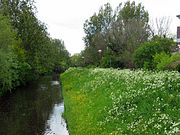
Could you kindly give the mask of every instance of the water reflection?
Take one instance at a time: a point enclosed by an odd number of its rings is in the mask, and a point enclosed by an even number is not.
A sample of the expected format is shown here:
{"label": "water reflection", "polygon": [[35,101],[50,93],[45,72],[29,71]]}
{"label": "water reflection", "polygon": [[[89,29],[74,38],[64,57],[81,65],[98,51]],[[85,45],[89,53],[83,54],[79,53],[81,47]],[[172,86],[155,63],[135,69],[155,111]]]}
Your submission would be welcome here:
{"label": "water reflection", "polygon": [[64,120],[61,116],[62,112],[64,111],[64,107],[62,101],[61,88],[58,81],[56,77],[44,77],[38,81],[34,82],[23,88],[17,89],[14,94],[3,96],[0,100],[0,135],[52,135],[50,134],[57,135],[66,135],[69,133],[66,129],[66,124]]}
{"label": "water reflection", "polygon": [[59,81],[52,81],[52,85],[59,85]]}
{"label": "water reflection", "polygon": [[62,103],[58,105],[56,104],[54,107],[53,113],[50,115],[50,119],[47,121],[47,125],[45,134],[43,135],[68,135],[68,131],[66,129],[66,125],[65,121],[61,116],[61,115],[64,111],[64,104]]}

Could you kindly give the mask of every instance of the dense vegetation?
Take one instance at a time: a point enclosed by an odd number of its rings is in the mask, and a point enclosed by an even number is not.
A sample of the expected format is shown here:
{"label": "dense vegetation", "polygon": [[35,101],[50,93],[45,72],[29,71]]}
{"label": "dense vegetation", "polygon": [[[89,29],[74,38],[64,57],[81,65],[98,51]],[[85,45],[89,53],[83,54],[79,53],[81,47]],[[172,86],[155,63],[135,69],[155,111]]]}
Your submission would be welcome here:
{"label": "dense vegetation", "polygon": [[65,105],[65,115],[69,129],[71,135],[110,135],[121,135],[129,134],[127,135],[141,134],[146,135],[159,134],[176,135],[180,133],[180,127],[179,129],[180,121],[179,122],[180,115],[179,111],[180,105],[180,87],[179,83],[180,77],[179,73],[174,71],[153,71],[138,70],[134,71],[130,70],[107,69],[97,68],[93,69],[71,68],[61,75],[61,80],[63,87],[63,93]]}
{"label": "dense vegetation", "polygon": [[[4,93],[37,78],[42,75],[49,74],[54,70],[58,71],[61,68],[66,68],[70,66],[79,67],[88,67],[86,68],[71,68],[61,75],[61,81],[63,85],[63,93],[66,110],[64,114],[67,120],[70,134],[78,135],[121,134],[123,135],[128,134],[178,134],[180,131],[179,126],[180,122],[179,119],[180,97],[179,73],[175,71],[160,71],[163,70],[175,70],[180,71],[180,54],[173,54],[173,49],[176,45],[172,38],[165,32],[161,26],[156,34],[149,22],[149,15],[142,4],[138,4],[128,1],[123,4],[121,3],[114,11],[109,3],[101,7],[98,13],[94,13],[90,18],[85,21],[84,26],[85,37],[83,38],[85,43],[85,49],[79,54],[75,54],[70,59],[70,54],[66,49],[63,41],[58,39],[53,39],[50,37],[45,24],[36,18],[37,11],[33,0],[0,0],[0,96]],[[118,70],[121,68],[142,68],[135,70]],[[117,68],[119,69],[111,69],[95,68],[94,67]],[[87,69],[92,67],[95,69]]]}
{"label": "dense vegetation", "polygon": [[[133,2],[128,1],[124,3],[120,3],[118,7],[114,11],[109,3],[108,3],[101,7],[98,13],[94,13],[89,19],[85,21],[84,26],[85,38],[84,36],[85,48],[80,54],[75,54],[72,58],[72,66],[92,66],[108,68],[108,67],[119,68],[137,68],[156,69],[156,65],[151,65],[152,61],[154,61],[154,56],[163,52],[167,54],[170,57],[176,45],[168,31],[169,25],[168,27],[169,22],[168,18],[160,18],[156,20],[156,25],[159,27],[155,28],[153,26],[149,21],[149,15],[142,4],[137,4]],[[177,68],[180,63],[180,58],[176,62]],[[173,63],[169,63],[168,67],[172,67]]]}
{"label": "dense vegetation", "polygon": [[[130,3],[128,0],[123,7],[122,3],[117,7],[115,11],[113,11],[111,5],[108,3],[104,5],[104,9],[103,7],[100,8],[99,13],[95,13],[91,18],[84,23],[84,30],[86,35],[84,38],[85,43],[86,47],[84,51],[84,57],[86,58],[86,62],[92,64],[98,65],[101,61],[99,61],[103,56],[105,57],[109,57],[107,56],[112,55],[116,57],[116,60],[117,66],[122,67],[126,64],[132,62],[133,60],[133,52],[138,48],[140,44],[148,40],[148,38],[150,35],[150,30],[148,22],[149,18],[148,12],[147,12],[141,4],[136,5],[135,2]],[[100,54],[98,54],[98,50],[101,50]]]}
{"label": "dense vegetation", "polygon": [[159,54],[163,52],[164,53],[168,55],[171,55],[172,51],[172,47],[175,43],[170,39],[164,38],[158,38],[152,41],[146,42],[139,47],[134,54],[134,61],[136,65],[136,67],[140,68],[144,68],[143,67],[148,69],[152,69],[156,67],[156,66],[155,62],[153,65],[154,56],[157,54]]}
{"label": "dense vegetation", "polygon": [[38,78],[41,75],[46,74],[52,72],[53,68],[57,67],[60,68],[68,67],[70,59],[69,53],[65,48],[63,41],[56,39],[52,39],[50,38],[45,25],[39,20],[37,18],[35,14],[37,12],[33,0],[1,0],[0,3],[0,95],[6,91],[10,90],[19,85],[24,84],[28,81]]}
{"label": "dense vegetation", "polygon": [[[154,30],[149,21],[149,14],[141,4],[137,4],[129,1],[124,4],[120,3],[118,7],[113,12],[111,5],[108,3],[101,7],[98,13],[93,13],[95,14],[85,21],[84,26],[85,38],[84,36],[85,48],[81,53],[73,55],[71,58],[71,66],[78,67],[87,67],[85,68],[71,68],[60,76],[63,87],[63,92],[65,107],[66,109],[64,115],[67,120],[70,134],[75,135],[129,135],[133,134],[143,135],[160,134],[175,135],[180,133],[179,122],[180,115],[179,114],[180,100],[179,96],[180,88],[179,82],[180,78],[178,71],[180,71],[180,55],[173,52],[177,45],[167,31],[168,25],[162,26],[164,23],[168,24],[164,18],[159,23],[157,22],[158,29]],[[128,68],[129,68],[138,70],[129,70]],[[111,68],[112,69],[102,69],[105,68]],[[126,70],[118,70],[124,68]]]}

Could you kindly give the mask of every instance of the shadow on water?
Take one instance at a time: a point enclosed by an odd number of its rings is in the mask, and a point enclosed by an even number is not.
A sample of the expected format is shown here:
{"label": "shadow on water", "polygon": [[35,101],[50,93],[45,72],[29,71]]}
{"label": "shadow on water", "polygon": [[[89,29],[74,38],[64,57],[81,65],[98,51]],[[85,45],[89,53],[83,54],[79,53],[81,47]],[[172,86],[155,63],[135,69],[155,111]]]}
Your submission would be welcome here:
{"label": "shadow on water", "polygon": [[68,135],[68,130],[67,132],[65,120],[61,116],[64,110],[64,104],[62,100],[61,85],[60,87],[59,81],[59,77],[57,76],[45,76],[47,77],[42,77],[39,81],[35,81],[31,83],[27,86],[22,88],[17,89],[13,94],[4,96],[0,98],[0,135]]}

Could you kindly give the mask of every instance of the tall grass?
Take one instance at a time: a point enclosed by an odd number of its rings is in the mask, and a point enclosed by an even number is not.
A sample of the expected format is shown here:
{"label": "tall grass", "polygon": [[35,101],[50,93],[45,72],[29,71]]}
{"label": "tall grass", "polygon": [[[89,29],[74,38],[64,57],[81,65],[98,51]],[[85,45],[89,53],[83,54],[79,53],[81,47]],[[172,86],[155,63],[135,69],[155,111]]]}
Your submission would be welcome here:
{"label": "tall grass", "polygon": [[61,80],[63,87],[63,93],[65,105],[65,115],[69,128],[70,135],[126,135],[124,134],[130,135],[141,134],[139,135],[162,134],[173,135],[180,134],[180,74],[176,72],[163,71],[155,72],[139,70],[133,71],[129,70],[107,69],[102,69],[98,68],[94,69],[71,68],[61,75]]}

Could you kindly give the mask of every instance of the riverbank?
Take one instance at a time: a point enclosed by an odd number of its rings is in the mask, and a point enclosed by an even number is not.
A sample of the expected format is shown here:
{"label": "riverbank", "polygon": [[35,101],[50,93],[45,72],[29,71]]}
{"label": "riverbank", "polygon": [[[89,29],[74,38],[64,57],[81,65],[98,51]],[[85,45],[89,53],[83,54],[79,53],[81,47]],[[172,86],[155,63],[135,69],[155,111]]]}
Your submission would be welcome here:
{"label": "riverbank", "polygon": [[124,134],[148,134],[177,134],[180,132],[179,128],[180,122],[179,107],[180,109],[180,77],[178,72],[170,72],[166,71],[154,72],[138,70],[134,71],[126,70],[104,69],[93,69],[71,68],[61,75],[61,80],[63,87],[63,92],[65,107],[65,111],[64,115],[67,121],[69,131],[71,135],[93,135]]}

